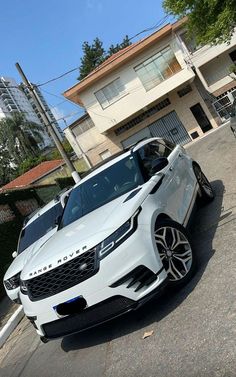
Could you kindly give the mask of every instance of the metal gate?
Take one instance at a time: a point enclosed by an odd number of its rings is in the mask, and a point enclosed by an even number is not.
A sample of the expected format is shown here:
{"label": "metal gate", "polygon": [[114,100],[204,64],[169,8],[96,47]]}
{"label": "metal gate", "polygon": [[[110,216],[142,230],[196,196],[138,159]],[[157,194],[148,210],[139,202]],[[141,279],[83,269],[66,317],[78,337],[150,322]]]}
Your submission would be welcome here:
{"label": "metal gate", "polygon": [[192,140],[182,123],[178,117],[175,111],[171,112],[165,116],[159,119],[149,126],[149,130],[150,130],[153,137],[161,137],[166,139],[177,144],[183,145],[191,141]]}
{"label": "metal gate", "polygon": [[229,119],[232,111],[232,105],[236,98],[236,90],[234,90],[229,93],[223,96],[216,101],[215,100],[212,104],[219,116],[223,122]]}

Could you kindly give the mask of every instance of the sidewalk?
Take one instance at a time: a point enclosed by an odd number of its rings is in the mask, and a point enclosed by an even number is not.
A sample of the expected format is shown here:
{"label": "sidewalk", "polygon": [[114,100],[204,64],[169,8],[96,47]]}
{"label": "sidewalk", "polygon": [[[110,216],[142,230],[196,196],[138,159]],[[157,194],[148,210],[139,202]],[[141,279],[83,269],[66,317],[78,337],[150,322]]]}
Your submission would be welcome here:
{"label": "sidewalk", "polygon": [[17,309],[18,309],[19,305],[14,303],[6,296],[0,300],[0,330],[1,330],[8,320]]}
{"label": "sidewalk", "polygon": [[14,303],[6,296],[0,300],[0,348],[3,346],[8,338],[14,330],[23,317],[24,315],[23,311],[22,306]]}

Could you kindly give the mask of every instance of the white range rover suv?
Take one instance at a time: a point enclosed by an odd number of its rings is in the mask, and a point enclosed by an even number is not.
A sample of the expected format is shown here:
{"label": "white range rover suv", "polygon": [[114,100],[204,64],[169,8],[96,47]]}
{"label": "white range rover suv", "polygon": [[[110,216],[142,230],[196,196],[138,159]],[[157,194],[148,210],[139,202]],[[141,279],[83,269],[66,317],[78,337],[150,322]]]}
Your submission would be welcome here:
{"label": "white range rover suv", "polygon": [[25,219],[22,229],[20,233],[18,242],[17,249],[12,255],[14,259],[8,268],[4,276],[4,280],[3,281],[5,290],[9,298],[13,301],[20,304],[21,302],[19,297],[20,289],[20,276],[22,269],[35,252],[40,249],[41,246],[45,244],[48,239],[57,231],[56,219],[62,214],[63,208],[63,199],[65,194],[70,191],[66,191],[61,193],[60,193],[52,200],[44,206],[40,208]]}
{"label": "white range rover suv", "polygon": [[33,324],[44,342],[50,339],[61,337],[90,328],[124,313],[137,308],[160,290],[164,284],[179,285],[187,282],[193,273],[195,262],[195,255],[186,228],[191,213],[197,197],[206,202],[215,198],[210,184],[197,163],[188,156],[183,148],[161,139],[153,138],[141,142],[106,162],[80,181],[71,191],[60,222],[59,230],[30,260],[21,272],[21,299],[26,315]]}

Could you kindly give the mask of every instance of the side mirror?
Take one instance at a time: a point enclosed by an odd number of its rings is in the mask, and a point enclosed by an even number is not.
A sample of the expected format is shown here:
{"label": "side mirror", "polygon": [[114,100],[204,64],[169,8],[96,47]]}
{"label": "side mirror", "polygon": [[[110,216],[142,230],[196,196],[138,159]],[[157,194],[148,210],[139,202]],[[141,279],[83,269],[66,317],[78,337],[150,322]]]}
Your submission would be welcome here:
{"label": "side mirror", "polygon": [[17,252],[15,250],[12,254],[12,257],[15,259],[17,256]]}
{"label": "side mirror", "polygon": [[150,171],[151,175],[153,175],[158,172],[165,168],[168,164],[169,162],[167,158],[165,157],[160,157],[156,159],[152,162],[152,167]]}
{"label": "side mirror", "polygon": [[55,225],[58,226],[60,224],[62,216],[60,215],[58,215],[55,220]]}
{"label": "side mirror", "polygon": [[72,187],[71,189],[67,191],[61,195],[60,200],[62,207],[63,208],[64,208],[69,198],[70,194],[72,190]]}

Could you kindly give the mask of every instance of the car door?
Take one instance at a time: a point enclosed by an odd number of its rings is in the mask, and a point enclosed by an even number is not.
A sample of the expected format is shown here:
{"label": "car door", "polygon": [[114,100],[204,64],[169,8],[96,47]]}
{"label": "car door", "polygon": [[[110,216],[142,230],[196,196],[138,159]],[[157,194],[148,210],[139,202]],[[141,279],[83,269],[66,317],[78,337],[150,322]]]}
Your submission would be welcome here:
{"label": "car door", "polygon": [[161,200],[162,206],[172,217],[174,219],[180,223],[183,223],[185,217],[189,206],[189,202],[191,199],[190,190],[188,193],[185,187],[189,188],[189,185],[192,178],[189,174],[189,167],[181,146],[176,146],[168,141],[160,139],[158,140],[153,140],[144,146],[139,152],[143,163],[144,169],[148,170],[151,166],[151,162],[158,157],[166,157],[169,163],[162,171],[164,175],[162,181],[162,196],[160,199],[160,194],[158,190],[155,195],[157,200]]}

